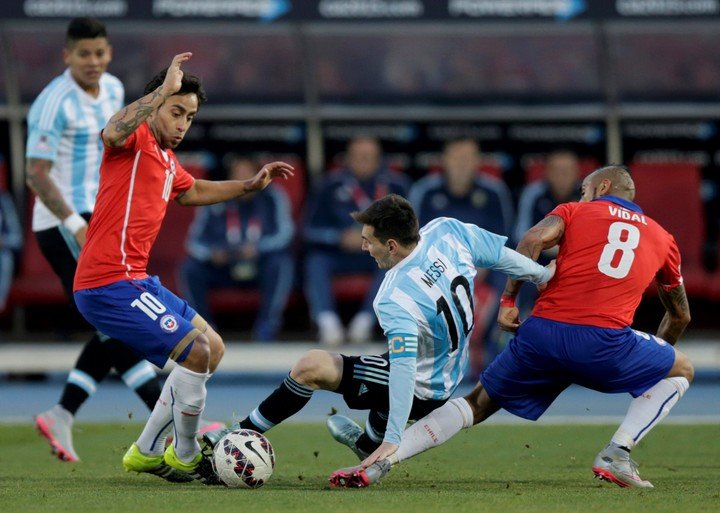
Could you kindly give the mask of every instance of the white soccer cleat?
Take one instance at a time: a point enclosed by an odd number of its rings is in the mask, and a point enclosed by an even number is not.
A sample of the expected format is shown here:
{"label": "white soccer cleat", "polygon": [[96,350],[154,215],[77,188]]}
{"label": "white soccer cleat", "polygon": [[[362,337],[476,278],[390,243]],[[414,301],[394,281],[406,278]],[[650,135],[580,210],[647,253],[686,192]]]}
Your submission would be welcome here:
{"label": "white soccer cleat", "polygon": [[637,467],[637,463],[629,457],[629,452],[611,444],[609,444],[604,450],[599,453],[595,459],[592,470],[596,477],[616,484],[621,487],[653,488],[653,485],[648,481],[641,479]]}
{"label": "white soccer cleat", "polygon": [[363,433],[363,429],[351,419],[342,415],[337,414],[330,416],[327,420],[327,426],[333,438],[338,442],[348,447],[357,455],[360,460],[364,459],[369,455],[357,447],[357,441]]}
{"label": "white soccer cleat", "polygon": [[35,416],[35,425],[41,435],[49,441],[53,453],[61,460],[68,462],[75,462],[79,461],[79,457],[73,448],[72,427],[73,416],[61,406],[57,405],[50,409]]}

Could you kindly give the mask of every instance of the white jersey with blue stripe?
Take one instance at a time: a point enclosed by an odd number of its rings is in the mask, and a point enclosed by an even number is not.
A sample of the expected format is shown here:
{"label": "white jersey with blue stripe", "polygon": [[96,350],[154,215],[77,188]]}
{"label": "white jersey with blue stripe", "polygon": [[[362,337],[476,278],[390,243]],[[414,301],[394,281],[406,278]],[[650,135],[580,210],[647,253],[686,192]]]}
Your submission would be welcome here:
{"label": "white jersey with blue stripe", "polygon": [[[26,157],[53,161],[50,174],[69,206],[77,213],[89,213],[93,211],[99,183],[99,171],[103,149],[100,133],[112,115],[123,107],[124,90],[120,80],[106,72],[101,76],[98,98],[92,97],[77,84],[67,69],[63,74],[55,78],[41,93],[33,103],[28,115],[28,136]],[[37,231],[59,226],[60,220],[36,197],[33,213],[32,230]]]}
{"label": "white jersey with blue stripe", "polygon": [[468,344],[473,328],[473,295],[476,267],[488,268],[498,264],[507,238],[451,218],[437,218],[420,229],[420,241],[409,255],[388,271],[374,302],[375,313],[388,339],[391,360],[406,353],[418,353],[414,395],[419,398],[439,400],[449,398],[461,380],[468,360]]}

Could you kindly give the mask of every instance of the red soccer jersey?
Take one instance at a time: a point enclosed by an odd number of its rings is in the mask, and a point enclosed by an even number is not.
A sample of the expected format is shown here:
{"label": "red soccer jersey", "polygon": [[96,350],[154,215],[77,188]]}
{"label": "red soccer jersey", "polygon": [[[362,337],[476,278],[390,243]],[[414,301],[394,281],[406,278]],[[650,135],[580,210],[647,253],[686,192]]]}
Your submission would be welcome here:
{"label": "red soccer jersey", "polygon": [[679,286],[683,281],[680,271],[680,255],[674,238],[657,223],[644,214],[635,204],[618,198],[605,196],[592,202],[561,204],[548,214],[559,216],[565,222],[565,232],[560,242],[556,274],[536,303],[532,315],[562,322],[609,328],[622,328],[631,325],[644,291],[654,278],[667,290]]}
{"label": "red soccer jersey", "polygon": [[146,269],[150,251],[159,231],[167,209],[168,201],[192,187],[195,179],[180,166],[172,150],[161,150],[147,123],[143,123],[128,137],[123,146],[116,148],[105,147],[100,170],[100,181],[96,204],[87,235],[87,240],[80,255],[74,282],[74,290],[79,290],[98,287],[122,280],[142,279],[147,277]]}

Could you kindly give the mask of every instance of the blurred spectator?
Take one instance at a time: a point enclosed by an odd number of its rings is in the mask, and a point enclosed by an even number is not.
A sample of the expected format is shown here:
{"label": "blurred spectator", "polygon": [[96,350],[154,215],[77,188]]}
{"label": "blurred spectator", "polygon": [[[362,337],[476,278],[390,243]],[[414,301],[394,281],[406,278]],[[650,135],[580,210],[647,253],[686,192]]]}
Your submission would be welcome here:
{"label": "blurred spectator", "polygon": [[[0,313],[6,308],[6,302],[14,272],[14,262],[16,254],[21,249],[22,243],[22,230],[12,198],[6,189],[4,176],[0,175]],[[0,173],[5,171],[0,168]]]}
{"label": "blurred spectator", "polygon": [[[558,150],[551,153],[546,157],[544,178],[529,184],[523,189],[519,200],[518,213],[514,236],[515,241],[519,241],[527,231],[541,220],[559,204],[579,200],[581,196],[580,165],[578,156],[570,150]],[[518,305],[521,311],[522,318],[528,315],[533,306],[538,294],[536,287],[522,287],[518,300]],[[557,256],[558,246],[544,250],[538,261],[544,265]]]}
{"label": "blurred spectator", "polygon": [[355,343],[370,340],[376,323],[372,303],[386,271],[378,270],[376,262],[362,250],[361,226],[350,217],[351,212],[365,209],[370,203],[390,193],[406,196],[409,183],[405,176],[389,171],[382,162],[382,150],[378,141],[371,138],[359,137],[350,141],[347,150],[345,167],[327,175],[317,188],[311,202],[305,233],[305,239],[309,246],[305,261],[305,291],[312,317],[319,329],[320,341],[326,345],[340,345],[345,337],[344,328],[338,315],[332,291],[332,279],[334,275],[363,272],[373,273],[373,282],[366,295],[360,311],[353,318],[348,329],[348,338]]}
{"label": "blurred spectator", "polygon": [[572,201],[578,201],[580,197],[580,165],[578,157],[574,152],[567,150],[560,150],[550,153],[547,157],[545,163],[545,175],[543,179],[527,185],[522,191],[519,202],[517,221],[515,229],[515,240],[519,241],[525,233],[555,207],[561,203]]}
{"label": "blurred spectator", "polygon": [[[410,194],[410,200],[416,210],[421,226],[438,217],[452,217],[464,222],[471,223],[498,234],[509,236],[512,227],[513,207],[510,193],[504,182],[479,172],[481,157],[479,145],[472,138],[459,138],[446,143],[442,156],[444,173],[428,176],[418,181],[413,187]],[[472,356],[476,367],[482,365],[482,353],[474,349],[482,344],[482,339],[489,340],[493,339],[496,315],[498,306],[495,295],[498,299],[505,285],[505,276],[499,273],[478,270],[475,317],[478,326],[471,342]],[[489,354],[493,355],[496,348],[489,348]]]}
{"label": "blurred spectator", "polygon": [[510,193],[503,182],[487,175],[479,173],[481,158],[479,145],[472,138],[459,138],[447,142],[442,155],[443,173],[430,175],[418,181],[413,187],[410,194],[410,200],[416,210],[421,226],[438,217],[445,216],[472,223],[492,232],[504,235],[509,235],[512,225],[513,208]]}
{"label": "blurred spectator", "polygon": [[[232,286],[259,287],[261,295],[260,309],[253,329],[253,338],[258,341],[273,341],[278,333],[294,278],[294,264],[290,250],[294,229],[289,201],[283,189],[271,185],[265,194],[246,195],[236,200],[199,208],[190,229],[186,246],[189,255],[180,268],[180,283],[184,294],[201,316],[210,322],[212,318],[208,302],[208,292],[214,288]],[[234,156],[229,164],[229,180],[247,180],[256,174],[257,165],[252,159]]]}

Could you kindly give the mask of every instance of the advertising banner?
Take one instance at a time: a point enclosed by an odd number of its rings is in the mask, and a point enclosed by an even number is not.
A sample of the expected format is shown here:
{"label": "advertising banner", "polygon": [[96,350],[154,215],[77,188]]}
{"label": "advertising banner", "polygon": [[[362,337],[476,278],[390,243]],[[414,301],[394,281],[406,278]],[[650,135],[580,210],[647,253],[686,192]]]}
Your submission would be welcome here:
{"label": "advertising banner", "polygon": [[394,21],[543,20],[562,23],[574,20],[695,18],[720,16],[720,0],[450,0],[186,0],[23,0],[19,2],[4,2],[0,4],[0,18],[46,19],[85,16],[139,20],[168,19],[211,19],[256,21],[261,23],[319,21]]}

